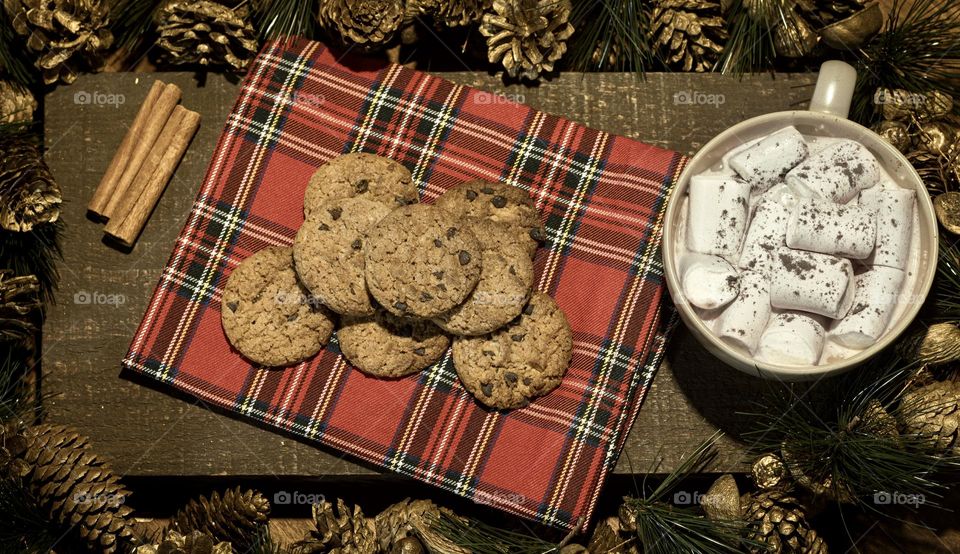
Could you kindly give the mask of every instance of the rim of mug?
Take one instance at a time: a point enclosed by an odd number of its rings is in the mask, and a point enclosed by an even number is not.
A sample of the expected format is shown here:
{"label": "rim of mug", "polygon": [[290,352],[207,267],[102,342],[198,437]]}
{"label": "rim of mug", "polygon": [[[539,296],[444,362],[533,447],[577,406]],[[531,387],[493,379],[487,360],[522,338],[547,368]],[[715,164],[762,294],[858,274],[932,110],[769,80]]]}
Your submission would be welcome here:
{"label": "rim of mug", "polygon": [[[675,236],[673,229],[695,162],[713,151],[745,128],[787,117],[795,117],[817,120],[833,125],[851,127],[875,137],[877,145],[903,165],[917,193],[917,209],[925,212],[928,219],[937,222],[932,202],[928,194],[918,194],[926,191],[922,179],[903,154],[873,131],[851,120],[831,114],[806,110],[789,110],[759,115],[733,125],[715,136],[703,146],[687,161],[668,200],[664,221],[662,248],[665,278],[672,298],[678,293],[684,301],[674,303],[685,324],[694,331],[700,341],[707,340],[712,347],[711,353],[736,369],[753,375],[741,366],[754,366],[756,376],[764,378],[780,377],[787,381],[797,381],[812,377],[824,377],[845,372],[862,364],[893,343],[914,320],[930,292],[936,272],[938,253],[938,229],[934,224],[930,258],[935,262],[919,268],[922,300],[911,302],[898,321],[874,344],[847,358],[827,364],[808,366],[780,364],[759,361],[745,355],[713,334],[685,299],[679,279],[674,252]],[[759,138],[759,134],[742,142]],[[917,219],[923,224],[924,216]]]}

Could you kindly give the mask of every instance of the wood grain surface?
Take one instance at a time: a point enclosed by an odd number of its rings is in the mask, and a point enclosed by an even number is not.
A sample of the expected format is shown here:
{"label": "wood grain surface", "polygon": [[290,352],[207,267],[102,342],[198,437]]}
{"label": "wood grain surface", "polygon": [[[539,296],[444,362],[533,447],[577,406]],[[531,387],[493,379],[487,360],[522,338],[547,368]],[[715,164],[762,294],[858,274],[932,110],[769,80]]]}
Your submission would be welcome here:
{"label": "wood grain surface", "polygon": [[[47,160],[64,193],[63,218],[67,224],[61,286],[44,328],[43,355],[46,391],[57,395],[46,403],[50,421],[73,425],[82,430],[119,473],[132,476],[206,476],[229,475],[294,476],[344,476],[377,473],[377,469],[347,459],[331,449],[317,447],[208,408],[199,401],[120,376],[120,364],[191,206],[239,86],[220,75],[209,75],[202,83],[191,73],[119,73],[81,76],[74,85],[57,88],[45,98]],[[536,87],[506,86],[497,77],[474,73],[444,73],[447,79],[492,91],[603,130],[632,137],[660,146],[691,153],[724,128],[754,115],[801,107],[811,93],[815,75],[763,75],[742,78],[689,74],[650,74],[645,81],[628,74],[568,74]],[[666,362],[656,377],[615,471],[622,473],[666,472],[718,428],[734,434],[742,427],[742,412],[765,386],[715,360],[681,327],[670,343]],[[87,218],[85,206],[154,78],[182,86],[184,107],[202,113],[202,126],[134,249],[123,250],[103,241],[102,226]],[[720,441],[719,455],[710,468],[715,471],[742,471],[743,446],[729,436]],[[692,97],[693,104],[678,102]]]}

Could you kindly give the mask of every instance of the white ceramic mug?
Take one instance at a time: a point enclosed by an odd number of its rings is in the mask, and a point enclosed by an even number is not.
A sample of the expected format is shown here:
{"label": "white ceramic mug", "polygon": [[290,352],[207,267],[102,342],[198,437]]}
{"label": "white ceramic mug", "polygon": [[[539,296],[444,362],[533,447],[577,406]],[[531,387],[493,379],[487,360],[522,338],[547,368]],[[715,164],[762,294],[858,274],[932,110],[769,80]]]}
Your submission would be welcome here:
{"label": "white ceramic mug", "polygon": [[[698,151],[684,169],[666,210],[663,247],[663,258],[668,288],[685,324],[704,347],[723,362],[752,375],[786,381],[806,381],[848,370],[862,363],[894,341],[908,326],[916,316],[931,287],[936,271],[938,246],[936,218],[931,200],[921,179],[910,163],[898,150],[877,134],[847,118],[856,80],[856,71],[849,64],[830,60],[822,65],[809,110],[779,112],[758,116],[740,123],[719,134]],[[676,243],[681,235],[678,231],[690,177],[719,166],[725,154],[737,147],[788,126],[794,126],[804,135],[852,139],[866,146],[876,157],[897,185],[916,191],[916,204],[920,233],[920,263],[911,290],[902,291],[900,299],[911,299],[897,321],[889,325],[886,333],[872,346],[840,361],[816,366],[798,366],[774,364],[754,360],[748,354],[732,347],[712,334],[685,297],[679,276]]]}

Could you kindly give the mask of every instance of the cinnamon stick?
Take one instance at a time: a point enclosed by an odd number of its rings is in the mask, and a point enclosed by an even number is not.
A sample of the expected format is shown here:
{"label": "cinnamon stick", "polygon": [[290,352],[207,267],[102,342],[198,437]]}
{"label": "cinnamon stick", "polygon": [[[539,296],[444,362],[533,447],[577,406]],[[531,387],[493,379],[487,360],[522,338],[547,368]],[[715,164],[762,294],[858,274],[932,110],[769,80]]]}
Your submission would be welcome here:
{"label": "cinnamon stick", "polygon": [[[118,207],[124,200],[140,169],[181,97],[181,89],[173,84],[166,84],[163,90],[145,121],[140,137],[135,137],[136,143],[128,162],[106,206],[99,214],[105,218],[110,219],[114,216]],[[133,191],[135,195],[140,193]]]}
{"label": "cinnamon stick", "polygon": [[136,240],[166,187],[198,128],[200,123],[200,114],[178,106],[164,128],[157,143],[165,142],[166,146],[154,170],[144,183],[138,185],[141,191],[122,218],[112,218],[105,228],[105,232],[127,246],[132,246]]}
{"label": "cinnamon stick", "polygon": [[153,83],[144,101],[106,170],[93,196],[88,205],[88,210],[101,217],[105,208],[116,188],[118,182],[124,170],[128,164],[138,138],[142,134],[144,126],[164,88],[164,83],[158,80]]}

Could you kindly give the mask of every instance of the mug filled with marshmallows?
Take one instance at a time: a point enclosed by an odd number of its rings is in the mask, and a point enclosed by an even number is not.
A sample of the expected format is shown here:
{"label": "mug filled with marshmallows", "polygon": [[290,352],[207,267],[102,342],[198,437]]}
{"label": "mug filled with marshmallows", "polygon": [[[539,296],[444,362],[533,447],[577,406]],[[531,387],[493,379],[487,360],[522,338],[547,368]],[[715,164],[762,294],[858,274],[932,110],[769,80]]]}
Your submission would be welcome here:
{"label": "mug filled with marshmallows", "polygon": [[920,177],[900,152],[872,131],[846,118],[856,80],[856,70],[841,61],[823,63],[809,110],[781,112],[756,117],[729,128],[705,145],[688,163],[671,198],[665,218],[663,255],[668,288],[685,324],[709,351],[731,366],[756,376],[791,381],[808,380],[854,368],[893,342],[914,319],[932,284],[937,261],[937,227],[932,204]]}

